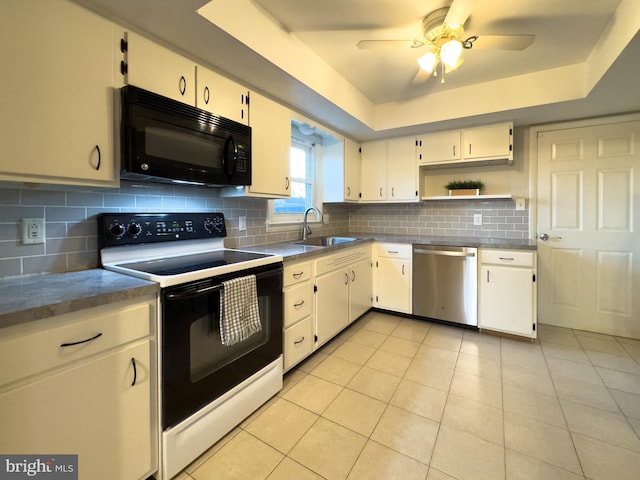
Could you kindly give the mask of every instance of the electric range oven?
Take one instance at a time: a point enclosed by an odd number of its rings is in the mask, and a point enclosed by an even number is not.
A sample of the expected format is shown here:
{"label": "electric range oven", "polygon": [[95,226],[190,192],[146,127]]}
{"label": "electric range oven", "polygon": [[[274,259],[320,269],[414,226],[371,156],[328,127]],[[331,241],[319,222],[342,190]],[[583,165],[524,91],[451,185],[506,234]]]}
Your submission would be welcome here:
{"label": "electric range oven", "polygon": [[[161,480],[170,479],[282,388],[282,340],[283,318],[282,283],[282,256],[223,248],[223,238],[227,235],[222,213],[118,214],[102,214],[99,218],[99,231],[101,262],[106,269],[158,282],[160,286],[158,331],[159,345],[159,384]],[[242,297],[242,306],[254,305],[253,326],[245,337],[230,339],[224,304],[234,301],[224,294],[233,288],[233,281],[248,282],[250,297]]]}

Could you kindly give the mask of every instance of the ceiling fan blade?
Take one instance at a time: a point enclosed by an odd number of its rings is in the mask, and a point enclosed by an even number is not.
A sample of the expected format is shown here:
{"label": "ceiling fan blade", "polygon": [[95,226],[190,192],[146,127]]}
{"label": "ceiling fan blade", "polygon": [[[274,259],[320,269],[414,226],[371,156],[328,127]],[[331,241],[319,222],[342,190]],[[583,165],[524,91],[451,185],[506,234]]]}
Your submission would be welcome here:
{"label": "ceiling fan blade", "polygon": [[417,40],[362,40],[357,43],[357,49],[366,49],[389,48],[417,48],[423,46],[425,43]]}
{"label": "ceiling fan blade", "polygon": [[523,50],[532,44],[535,38],[535,35],[529,34],[515,34],[513,35],[478,35],[478,38],[472,42],[472,50],[486,50],[491,49],[514,50]]}
{"label": "ceiling fan blade", "polygon": [[474,6],[477,0],[453,0],[453,1],[445,18],[444,23],[450,26],[463,26],[469,17]]}

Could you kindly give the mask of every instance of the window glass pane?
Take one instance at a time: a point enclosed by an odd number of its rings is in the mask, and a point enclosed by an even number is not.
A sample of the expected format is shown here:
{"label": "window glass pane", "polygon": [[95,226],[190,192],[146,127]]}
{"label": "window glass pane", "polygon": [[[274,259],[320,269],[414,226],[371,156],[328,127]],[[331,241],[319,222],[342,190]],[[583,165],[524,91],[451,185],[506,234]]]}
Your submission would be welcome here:
{"label": "window glass pane", "polygon": [[290,153],[290,161],[291,177],[294,178],[305,179],[307,175],[308,150],[293,146],[292,145]]}

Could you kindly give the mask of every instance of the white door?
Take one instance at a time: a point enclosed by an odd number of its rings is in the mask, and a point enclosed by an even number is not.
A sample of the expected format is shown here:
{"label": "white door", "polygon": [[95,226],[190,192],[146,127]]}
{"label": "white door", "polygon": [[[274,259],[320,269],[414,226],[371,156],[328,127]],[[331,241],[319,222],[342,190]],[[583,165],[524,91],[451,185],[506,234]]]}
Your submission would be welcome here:
{"label": "white door", "polygon": [[537,220],[538,246],[538,317],[540,323],[629,337],[640,338],[640,240],[637,231],[640,226],[640,176],[636,171],[640,166],[640,122],[636,121],[543,132],[538,133],[538,216]]}

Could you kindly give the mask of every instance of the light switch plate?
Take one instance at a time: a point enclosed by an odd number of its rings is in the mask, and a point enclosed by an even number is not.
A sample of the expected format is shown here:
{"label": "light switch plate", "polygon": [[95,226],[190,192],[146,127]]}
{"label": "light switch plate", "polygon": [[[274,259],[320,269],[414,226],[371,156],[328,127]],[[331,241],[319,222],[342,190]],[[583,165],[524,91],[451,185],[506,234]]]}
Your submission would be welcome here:
{"label": "light switch plate", "polygon": [[241,231],[246,231],[247,227],[247,222],[246,224],[247,217],[245,216],[239,216],[238,219],[238,230]]}
{"label": "light switch plate", "polygon": [[22,244],[41,244],[45,243],[45,225],[44,218],[22,218]]}
{"label": "light switch plate", "polygon": [[526,205],[525,203],[525,199],[523,198],[516,198],[515,203],[515,210],[517,211],[521,211],[525,210]]}
{"label": "light switch plate", "polygon": [[473,215],[473,224],[476,225],[482,225],[482,214],[480,213]]}

